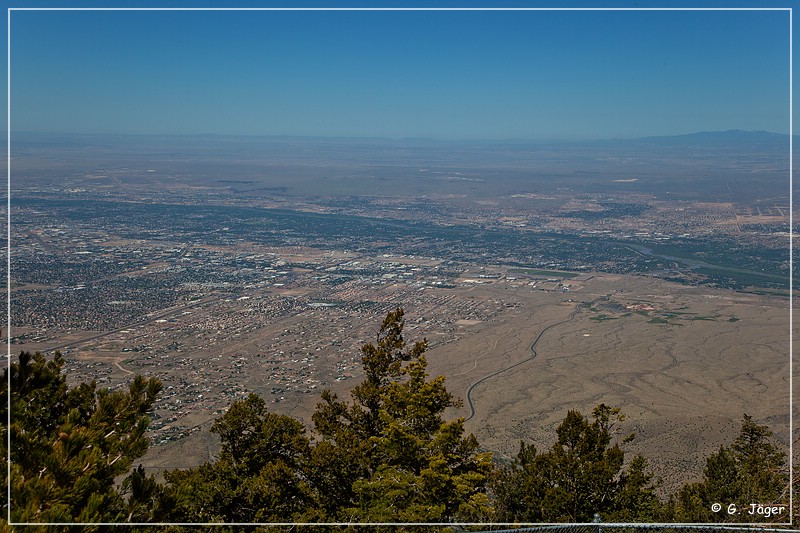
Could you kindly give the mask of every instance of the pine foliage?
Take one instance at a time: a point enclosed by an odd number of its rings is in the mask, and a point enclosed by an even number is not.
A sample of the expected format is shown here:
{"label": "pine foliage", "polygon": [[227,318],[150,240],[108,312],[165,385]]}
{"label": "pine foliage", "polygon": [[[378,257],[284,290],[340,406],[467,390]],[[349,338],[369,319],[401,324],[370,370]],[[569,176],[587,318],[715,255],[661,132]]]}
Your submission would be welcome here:
{"label": "pine foliage", "polygon": [[[2,382],[3,394],[8,395],[7,382],[11,383],[10,398],[11,413],[10,437],[12,520],[16,522],[120,522],[135,514],[147,492],[142,484],[151,484],[139,469],[137,479],[128,481],[127,489],[136,486],[127,501],[115,486],[115,478],[128,472],[134,460],[144,454],[148,445],[145,433],[148,423],[147,413],[161,388],[160,381],[136,376],[126,392],[98,389],[95,382],[84,383],[70,390],[61,371],[65,361],[59,352],[49,360],[39,353],[22,352],[19,361],[10,365],[10,377],[7,369]],[[8,415],[4,405],[2,416],[4,421]],[[6,434],[1,444],[5,455]]]}
{"label": "pine foliage", "polygon": [[[654,484],[644,457],[636,456],[626,470],[624,466],[624,453],[619,443],[612,444],[615,424],[623,419],[619,409],[601,404],[594,409],[591,421],[576,411],[570,411],[557,430],[557,440],[549,451],[538,453],[534,446],[522,443],[514,464],[499,471],[494,484],[497,511],[501,521],[538,522],[591,522],[597,512],[604,521],[631,521],[652,519],[658,505]],[[621,444],[629,442],[634,436],[628,436]]]}
{"label": "pine foliage", "polygon": [[[739,435],[730,446],[721,446],[717,451],[707,458],[702,481],[684,485],[670,503],[674,520],[685,522],[738,522],[761,521],[761,517],[744,514],[751,504],[785,504],[788,500],[788,467],[785,454],[771,441],[772,433],[766,426],[756,424],[750,415],[744,414]],[[721,511],[713,512],[712,507],[716,502],[724,506]],[[739,512],[728,513],[728,507],[732,504]],[[782,518],[788,517],[788,511]]]}
{"label": "pine foliage", "polygon": [[619,437],[620,409],[598,404],[590,418],[571,410],[557,429],[555,443],[543,452],[523,442],[512,464],[498,467],[473,435],[465,435],[463,419],[445,420],[444,411],[459,404],[446,388],[444,377],[427,375],[427,340],[408,345],[403,337],[404,312],[398,308],[386,315],[373,342],[361,346],[364,380],[351,391],[349,402],[325,390],[312,416],[311,429],[296,419],[271,412],[264,399],[254,394],[235,402],[211,427],[221,443],[219,458],[192,469],[164,472],[165,483],[159,483],[140,466],[130,471],[134,461],[147,451],[147,414],[161,388],[160,381],[137,376],[125,391],[108,391],[91,382],[69,388],[62,373],[64,361],[59,352],[52,358],[25,352],[8,368],[0,386],[10,401],[11,413],[2,405],[3,432],[0,447],[10,438],[11,478],[0,472],[12,494],[11,518],[16,522],[137,522],[250,523],[305,522],[405,523],[408,531],[421,522],[591,522],[597,513],[604,522],[742,522],[742,514],[713,513],[712,503],[734,503],[740,511],[751,503],[780,504],[789,499],[786,455],[772,442],[770,430],[745,415],[737,438],[708,457],[701,482],[685,484],[664,506],[656,495],[658,485],[644,457],[638,455],[626,461],[624,449],[634,436]]}
{"label": "pine foliage", "polygon": [[304,522],[316,519],[316,501],[304,473],[310,458],[310,442],[301,423],[294,418],[269,412],[263,399],[251,393],[246,399],[235,402],[224,416],[217,420],[211,429],[221,437],[221,448],[219,460],[188,470],[176,470],[165,474],[168,485],[163,494],[160,508],[165,509],[167,522]]}
{"label": "pine foliage", "polygon": [[444,421],[443,411],[455,404],[441,377],[428,379],[425,340],[408,347],[403,338],[403,310],[397,309],[386,316],[373,343],[366,344],[361,348],[365,379],[351,392],[352,403],[342,401],[326,390],[313,416],[315,439],[308,438],[300,421],[269,412],[263,400],[255,394],[235,403],[211,429],[221,437],[220,459],[194,469],[169,473],[161,507],[174,509],[168,516],[172,521],[281,522],[343,521],[350,522],[436,522],[466,520],[488,520],[492,513],[485,488],[493,468],[491,454],[480,451],[474,436],[464,436],[463,420]]}

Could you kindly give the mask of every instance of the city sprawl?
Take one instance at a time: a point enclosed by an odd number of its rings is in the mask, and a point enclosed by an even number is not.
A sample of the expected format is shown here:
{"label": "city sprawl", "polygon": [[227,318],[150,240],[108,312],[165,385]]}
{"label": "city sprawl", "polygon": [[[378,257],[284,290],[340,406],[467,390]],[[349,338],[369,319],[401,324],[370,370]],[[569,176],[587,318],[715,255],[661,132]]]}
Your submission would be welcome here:
{"label": "city sprawl", "polygon": [[[159,377],[165,385],[151,417],[148,469],[191,467],[215,456],[217,446],[207,429],[233,401],[256,391],[283,412],[306,421],[324,388],[345,395],[361,375],[360,345],[374,340],[375,323],[398,305],[407,311],[406,337],[429,339],[431,370],[446,376],[450,390],[464,402],[453,414],[467,418],[467,428],[498,453],[514,454],[519,438],[545,438],[571,404],[587,408],[600,401],[625,407],[637,429],[636,447],[660,450],[668,487],[685,481],[680,474],[734,432],[743,410],[780,428],[788,416],[789,203],[786,160],[776,139],[761,139],[746,150],[654,140],[647,144],[595,146],[447,145],[410,141],[267,138],[258,140],[194,139],[187,149],[149,140],[112,139],[106,147],[93,137],[76,145],[23,143],[12,168],[11,237],[11,349],[65,353],[69,379],[122,388],[134,373]],[[145,142],[151,156],[135,160]],[[539,358],[529,361],[534,338]]]}

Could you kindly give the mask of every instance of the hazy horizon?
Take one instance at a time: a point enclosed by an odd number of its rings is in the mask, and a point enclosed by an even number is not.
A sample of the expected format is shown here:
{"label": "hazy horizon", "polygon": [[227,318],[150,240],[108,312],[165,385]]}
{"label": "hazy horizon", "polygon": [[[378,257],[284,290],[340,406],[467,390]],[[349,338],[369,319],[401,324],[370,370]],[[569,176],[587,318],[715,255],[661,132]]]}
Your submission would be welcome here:
{"label": "hazy horizon", "polygon": [[[23,130],[10,132],[12,139],[22,136],[25,141],[29,137],[60,137],[73,136],[77,137],[142,138],[150,137],[173,138],[209,138],[276,139],[343,140],[366,141],[370,140],[399,142],[420,141],[442,143],[481,143],[492,144],[515,143],[561,143],[568,144],[617,142],[688,137],[705,135],[718,136],[727,135],[774,136],[789,137],[789,133],[763,130],[751,130],[740,128],[734,128],[725,130],[704,130],[690,131],[665,135],[644,135],[632,137],[620,137],[566,138],[545,137],[467,138],[420,136],[372,136],[342,135],[270,134],[247,134],[206,132],[190,133],[120,133],[53,131],[37,131]],[[0,132],[0,138],[7,137]],[[800,135],[795,133],[793,137]]]}
{"label": "hazy horizon", "polygon": [[456,140],[581,140],[634,138],[737,129],[789,132],[789,10],[563,11],[226,11],[82,11],[11,10],[11,130],[112,134],[227,135],[451,139]]}

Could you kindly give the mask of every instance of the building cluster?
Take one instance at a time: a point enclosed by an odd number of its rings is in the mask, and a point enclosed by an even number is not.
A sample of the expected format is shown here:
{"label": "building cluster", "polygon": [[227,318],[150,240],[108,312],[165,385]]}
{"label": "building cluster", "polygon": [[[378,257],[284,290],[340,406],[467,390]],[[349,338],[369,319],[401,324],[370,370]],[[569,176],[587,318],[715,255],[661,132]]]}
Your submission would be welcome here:
{"label": "building cluster", "polygon": [[[679,275],[675,261],[652,251],[654,244],[681,241],[683,246],[703,248],[709,262],[735,249],[742,252],[742,264],[756,271],[759,261],[782,261],[763,252],[748,255],[746,239],[735,246],[694,236],[686,225],[654,224],[650,208],[632,203],[598,203],[601,209],[613,209],[616,219],[592,214],[590,228],[577,208],[547,219],[546,231],[532,231],[543,220],[528,218],[513,209],[490,217],[480,208],[456,225],[449,218],[462,211],[445,209],[431,201],[377,203],[378,208],[405,213],[391,220],[368,220],[350,215],[257,210],[252,207],[150,204],[117,202],[95,204],[32,199],[14,212],[11,342],[21,350],[60,350],[67,355],[70,380],[97,380],[101,386],[123,387],[133,374],[157,375],[165,384],[156,408],[152,430],[155,443],[166,443],[192,433],[246,393],[257,392],[277,403],[291,402],[325,388],[348,385],[360,375],[360,346],[375,339],[375,329],[385,314],[399,305],[407,310],[409,338],[426,337],[433,348],[458,340],[469,325],[496,320],[517,305],[513,291],[571,292],[593,271]],[[696,227],[719,223],[723,215],[709,207],[707,215],[676,210],[667,220],[691,219]],[[429,209],[437,224],[420,224]],[[339,206],[343,212],[359,206],[355,203]]]}

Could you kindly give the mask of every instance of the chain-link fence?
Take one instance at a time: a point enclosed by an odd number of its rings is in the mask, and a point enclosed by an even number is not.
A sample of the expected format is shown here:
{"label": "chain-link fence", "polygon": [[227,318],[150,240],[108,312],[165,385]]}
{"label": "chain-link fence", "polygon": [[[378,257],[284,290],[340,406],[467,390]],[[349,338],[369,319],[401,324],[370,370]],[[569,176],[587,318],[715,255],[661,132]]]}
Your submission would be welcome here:
{"label": "chain-link fence", "polygon": [[579,524],[547,525],[501,529],[492,529],[490,533],[518,533],[523,532],[540,533],[692,533],[753,532],[764,533],[768,532],[785,533],[789,531],[800,531],[796,526],[778,527],[774,526],[764,527],[744,527],[709,525],[652,524],[605,524],[601,522],[590,524]]}

